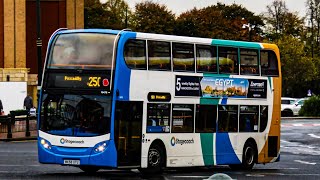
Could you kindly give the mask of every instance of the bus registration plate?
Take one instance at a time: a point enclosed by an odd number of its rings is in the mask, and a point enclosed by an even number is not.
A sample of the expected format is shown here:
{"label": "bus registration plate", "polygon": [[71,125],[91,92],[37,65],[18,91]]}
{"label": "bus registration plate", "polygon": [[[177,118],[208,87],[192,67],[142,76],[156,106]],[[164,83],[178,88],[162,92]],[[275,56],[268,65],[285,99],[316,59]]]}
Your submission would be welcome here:
{"label": "bus registration plate", "polygon": [[80,160],[64,160],[64,164],[73,165],[80,165]]}

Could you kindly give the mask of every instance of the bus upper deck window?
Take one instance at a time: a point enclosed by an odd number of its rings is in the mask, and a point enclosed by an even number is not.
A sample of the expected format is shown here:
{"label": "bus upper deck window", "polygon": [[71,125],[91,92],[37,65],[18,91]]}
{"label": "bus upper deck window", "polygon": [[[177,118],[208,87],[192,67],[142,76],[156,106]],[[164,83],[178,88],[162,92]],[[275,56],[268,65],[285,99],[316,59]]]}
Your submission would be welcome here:
{"label": "bus upper deck window", "polygon": [[238,55],[237,48],[221,47],[218,48],[218,53],[219,71],[220,73],[231,74],[238,74]]}
{"label": "bus upper deck window", "polygon": [[172,46],[173,52],[173,66],[174,71],[194,71],[195,69],[194,50],[194,46],[193,44],[179,43],[173,43],[173,48]]}
{"label": "bus upper deck window", "polygon": [[241,74],[255,75],[259,75],[258,58],[258,52],[257,50],[249,49],[240,49],[240,74],[243,75]]}
{"label": "bus upper deck window", "polygon": [[268,50],[264,51],[261,51],[260,55],[261,57],[261,75],[266,76],[279,76],[278,61],[276,54],[272,51]]}
{"label": "bus upper deck window", "polygon": [[50,55],[49,64],[49,68],[57,68],[88,69],[97,68],[110,69],[112,64],[113,42],[114,44],[115,35],[108,34],[90,33],[72,33],[68,34],[61,34],[56,38],[52,48],[52,55]]}
{"label": "bus upper deck window", "polygon": [[197,72],[206,72],[217,73],[217,69],[216,46],[197,45],[196,53],[197,53],[196,59],[197,61]]}
{"label": "bus upper deck window", "polygon": [[149,70],[171,70],[171,51],[170,44],[169,42],[153,41],[148,41],[148,62]]}
{"label": "bus upper deck window", "polygon": [[145,40],[141,40],[131,39],[126,42],[124,50],[124,55],[125,61],[128,67],[134,69],[146,69],[146,44]]}

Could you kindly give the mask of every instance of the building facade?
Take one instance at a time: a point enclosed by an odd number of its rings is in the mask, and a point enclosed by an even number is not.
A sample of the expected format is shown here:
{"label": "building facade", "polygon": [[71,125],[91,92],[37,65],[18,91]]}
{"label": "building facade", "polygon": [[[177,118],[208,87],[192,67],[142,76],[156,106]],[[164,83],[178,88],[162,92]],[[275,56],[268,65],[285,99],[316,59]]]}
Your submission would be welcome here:
{"label": "building facade", "polygon": [[[37,11],[36,0],[0,0],[0,82],[4,82],[8,81],[13,82],[27,82],[27,91],[33,98],[34,104],[37,104],[37,76],[38,72],[37,41]],[[65,28],[72,29],[84,27],[84,0],[40,0],[41,22],[42,56],[42,67],[45,59],[45,58],[48,41],[52,33],[59,28]]]}

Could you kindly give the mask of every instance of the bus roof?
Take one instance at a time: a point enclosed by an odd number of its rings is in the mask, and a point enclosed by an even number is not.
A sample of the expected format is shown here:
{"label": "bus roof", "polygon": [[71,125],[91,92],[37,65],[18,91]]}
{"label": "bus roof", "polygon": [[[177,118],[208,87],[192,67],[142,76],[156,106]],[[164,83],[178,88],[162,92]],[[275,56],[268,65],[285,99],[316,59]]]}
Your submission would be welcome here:
{"label": "bus roof", "polygon": [[265,49],[266,47],[272,49],[277,49],[277,45],[271,44],[255,42],[239,41],[231,40],[213,39],[209,38],[191,37],[187,36],[167,35],[163,34],[145,33],[129,31],[123,31],[122,33],[120,30],[104,29],[77,29],[65,30],[67,29],[59,31],[58,30],[57,34],[76,33],[84,32],[91,33],[100,33],[117,34],[121,32],[121,34],[134,34],[135,37],[143,39],[160,40],[162,41],[165,40],[169,41],[194,43],[210,45],[221,46],[240,47],[244,48]]}

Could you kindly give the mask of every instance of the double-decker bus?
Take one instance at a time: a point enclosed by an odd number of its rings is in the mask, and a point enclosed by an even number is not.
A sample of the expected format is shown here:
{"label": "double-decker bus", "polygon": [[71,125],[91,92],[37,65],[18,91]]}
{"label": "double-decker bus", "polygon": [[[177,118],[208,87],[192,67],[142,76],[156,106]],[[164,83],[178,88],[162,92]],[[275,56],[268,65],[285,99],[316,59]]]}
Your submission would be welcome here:
{"label": "double-decker bus", "polygon": [[280,160],[280,118],[281,76],[279,51],[276,45],[271,44],[155,34],[138,32],[95,29],[72,30],[60,29],[55,32],[49,40],[39,99],[38,134],[38,154],[40,163],[76,166],[87,172],[93,172],[105,168],[138,168],[143,172],[151,173],[160,172],[163,168],[201,166],[228,165],[232,168],[252,169],[255,163],[268,163]]}

